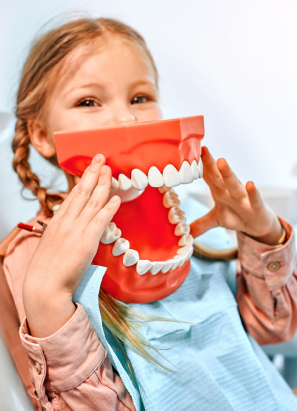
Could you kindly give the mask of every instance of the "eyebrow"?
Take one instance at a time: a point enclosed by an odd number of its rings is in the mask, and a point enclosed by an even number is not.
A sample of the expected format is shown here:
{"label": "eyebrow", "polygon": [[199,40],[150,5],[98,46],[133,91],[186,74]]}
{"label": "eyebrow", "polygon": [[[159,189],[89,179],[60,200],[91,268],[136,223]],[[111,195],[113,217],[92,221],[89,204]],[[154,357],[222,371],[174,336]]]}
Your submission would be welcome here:
{"label": "eyebrow", "polygon": [[68,92],[71,92],[76,90],[79,89],[89,88],[94,87],[102,89],[106,88],[102,85],[97,83],[88,83],[77,87],[77,86],[72,87]]}
{"label": "eyebrow", "polygon": [[[106,88],[105,86],[98,83],[88,83],[77,87],[77,86],[74,87],[67,91],[67,93],[72,92],[78,89],[82,89],[94,87],[99,88],[104,90]],[[155,86],[154,82],[153,82],[148,79],[146,80],[137,80],[130,85],[130,87],[140,86],[145,85],[151,85],[155,87]]]}

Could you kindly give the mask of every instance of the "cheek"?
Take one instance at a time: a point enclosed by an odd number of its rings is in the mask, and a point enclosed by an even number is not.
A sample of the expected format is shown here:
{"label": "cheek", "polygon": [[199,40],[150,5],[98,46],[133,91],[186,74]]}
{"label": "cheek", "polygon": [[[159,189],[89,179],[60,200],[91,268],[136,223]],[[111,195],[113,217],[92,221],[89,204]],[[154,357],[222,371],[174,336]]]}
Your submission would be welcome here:
{"label": "cheek", "polygon": [[140,109],[140,108],[136,110],[135,115],[136,119],[141,122],[148,121],[154,121],[161,120],[162,118],[161,110],[160,110],[159,106],[156,105],[145,109]]}

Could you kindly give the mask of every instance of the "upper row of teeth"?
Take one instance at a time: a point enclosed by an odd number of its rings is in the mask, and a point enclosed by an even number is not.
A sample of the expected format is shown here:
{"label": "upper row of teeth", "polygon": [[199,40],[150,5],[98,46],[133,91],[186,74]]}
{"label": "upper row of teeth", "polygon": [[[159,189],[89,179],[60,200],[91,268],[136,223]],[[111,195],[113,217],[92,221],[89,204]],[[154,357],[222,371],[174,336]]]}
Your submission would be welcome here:
{"label": "upper row of teeth", "polygon": [[170,270],[174,270],[178,267],[182,266],[191,256],[193,252],[193,238],[190,234],[190,226],[186,224],[185,214],[179,207],[180,203],[177,194],[168,187],[163,186],[158,189],[163,194],[163,205],[169,209],[168,216],[170,223],[176,225],[174,233],[175,235],[180,237],[178,242],[179,248],[176,255],[173,258],[166,261],[158,261],[140,260],[139,254],[136,250],[130,249],[130,243],[127,239],[121,238],[121,231],[114,222],[109,223],[100,241],[104,244],[114,244],[112,251],[113,256],[118,256],[123,255],[123,262],[124,266],[128,267],[136,264],[136,270],[139,275],[143,275],[149,271],[154,275],[160,272],[165,273]]}
{"label": "upper row of teeth", "polygon": [[201,157],[199,157],[198,163],[194,159],[190,165],[187,161],[182,162],[179,172],[173,165],[169,164],[164,169],[162,174],[157,167],[153,166],[150,169],[147,175],[139,169],[133,169],[131,173],[131,179],[124,174],[120,174],[117,181],[113,176],[112,179],[112,184],[111,188],[114,190],[119,189],[125,191],[133,187],[138,190],[144,190],[148,185],[159,188],[165,185],[167,187],[174,187],[183,184],[187,184],[203,176],[203,166]]}

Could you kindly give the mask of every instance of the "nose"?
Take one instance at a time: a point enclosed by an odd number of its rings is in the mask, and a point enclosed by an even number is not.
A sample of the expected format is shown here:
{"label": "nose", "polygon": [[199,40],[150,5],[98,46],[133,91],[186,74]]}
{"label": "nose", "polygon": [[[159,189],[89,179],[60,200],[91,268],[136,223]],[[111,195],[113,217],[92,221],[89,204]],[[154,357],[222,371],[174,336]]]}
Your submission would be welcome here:
{"label": "nose", "polygon": [[125,104],[121,103],[117,104],[113,107],[112,120],[113,124],[122,125],[136,122],[136,117],[134,113],[133,114],[132,106],[127,104]]}

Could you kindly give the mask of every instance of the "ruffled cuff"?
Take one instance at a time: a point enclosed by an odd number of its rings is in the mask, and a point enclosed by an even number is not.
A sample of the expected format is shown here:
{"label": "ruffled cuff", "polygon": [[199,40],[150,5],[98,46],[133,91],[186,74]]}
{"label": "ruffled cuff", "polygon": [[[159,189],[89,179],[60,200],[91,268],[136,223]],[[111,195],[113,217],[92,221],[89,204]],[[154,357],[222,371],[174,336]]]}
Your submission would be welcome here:
{"label": "ruffled cuff", "polygon": [[240,232],[237,233],[238,241],[238,256],[244,270],[257,277],[265,279],[265,281],[270,291],[278,289],[286,283],[292,275],[296,266],[295,239],[295,234],[291,225],[280,218],[278,218],[285,229],[287,234],[287,240],[285,244],[276,246],[272,246],[259,242]]}
{"label": "ruffled cuff", "polygon": [[30,335],[26,318],[23,321],[20,328],[20,336],[24,347],[29,357],[29,368],[32,381],[34,385],[37,396],[42,400],[45,394],[45,390],[51,390],[66,391],[74,388],[86,380],[103,361],[107,355],[94,330],[83,307],[77,303],[77,310],[67,323],[59,330],[51,336],[44,338],[35,338]]}

